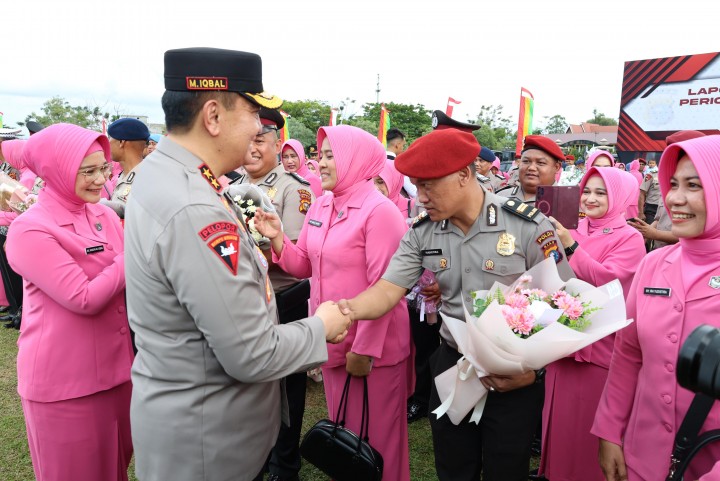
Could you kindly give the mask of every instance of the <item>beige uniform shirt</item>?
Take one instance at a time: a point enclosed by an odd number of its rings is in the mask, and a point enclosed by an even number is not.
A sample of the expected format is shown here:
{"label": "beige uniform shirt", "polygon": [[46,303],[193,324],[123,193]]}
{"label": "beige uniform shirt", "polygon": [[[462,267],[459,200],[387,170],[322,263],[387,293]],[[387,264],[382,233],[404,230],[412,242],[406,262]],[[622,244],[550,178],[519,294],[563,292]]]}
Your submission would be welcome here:
{"label": "beige uniform shirt", "polygon": [[[472,291],[490,289],[495,281],[508,285],[532,266],[551,256],[556,259],[560,276],[565,280],[575,276],[565,257],[564,250],[549,220],[535,208],[486,192],[482,210],[467,236],[449,221],[433,222],[426,217],[419,220],[404,236],[385,273],[382,278],[401,287],[411,288],[421,276],[424,268],[434,272],[441,291],[442,314],[461,320],[465,320],[463,306],[471,313],[473,308]],[[444,340],[456,348],[455,343],[448,329],[443,325],[440,332]],[[501,207],[507,203],[510,210],[524,210],[519,215]]]}
{"label": "beige uniform shirt", "polygon": [[488,177],[480,174],[476,174],[476,178],[481,187],[486,191],[493,192],[494,192],[494,187],[493,187],[491,179]]}
{"label": "beige uniform shirt", "polygon": [[[245,175],[240,178],[239,183],[255,183],[270,199],[283,223],[283,230],[290,240],[296,241],[304,224],[306,214],[315,197],[310,188],[310,183],[298,175],[286,172],[281,163],[261,179],[252,180],[249,175]],[[286,272],[274,265],[270,267],[270,280],[275,291],[279,292],[300,281]],[[262,248],[267,251],[271,248],[263,244]]]}
{"label": "beige uniform shirt", "polygon": [[[658,222],[656,226],[656,229],[667,232],[671,231],[672,225],[672,221],[667,211],[664,206],[662,200],[658,207],[658,210],[655,218]],[[663,247],[668,245],[666,242],[655,240],[653,244],[655,249]]]}
{"label": "beige uniform shirt", "polygon": [[136,175],[137,166],[126,174],[123,171],[119,176],[113,192],[111,199],[113,201],[118,201],[126,204]]}
{"label": "beige uniform shirt", "polygon": [[[275,299],[267,274],[267,261],[237,218],[226,197],[220,193],[220,184],[201,160],[167,137],[140,165],[128,203],[125,230],[125,262],[129,321],[136,335],[138,353],[132,368],[133,393],[131,407],[131,422],[138,480],[149,481],[251,481],[260,471],[279,432],[281,414],[281,377],[316,366],[328,359],[322,319],[316,317],[278,326]],[[159,189],[157,179],[164,179]]]}
{"label": "beige uniform shirt", "polygon": [[640,189],[646,193],[646,198],[645,203],[656,205],[660,205],[662,204],[658,178],[658,173],[658,172],[645,174],[642,184],[640,185]]}
{"label": "beige uniform shirt", "polygon": [[526,194],[519,183],[517,185],[504,187],[496,192],[498,195],[509,198],[514,199],[532,206],[535,204],[535,194]]}

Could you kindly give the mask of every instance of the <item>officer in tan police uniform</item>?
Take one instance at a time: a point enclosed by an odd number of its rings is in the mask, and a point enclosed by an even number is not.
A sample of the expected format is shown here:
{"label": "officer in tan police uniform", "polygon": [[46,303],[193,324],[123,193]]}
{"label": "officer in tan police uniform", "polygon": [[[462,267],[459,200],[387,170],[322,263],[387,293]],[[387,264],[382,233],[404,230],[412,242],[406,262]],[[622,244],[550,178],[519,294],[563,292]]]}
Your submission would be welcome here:
{"label": "officer in tan police uniform", "polygon": [[[252,183],[258,186],[272,202],[283,225],[283,231],[291,241],[297,241],[305,221],[305,215],[315,198],[310,188],[310,183],[295,173],[286,172],[278,158],[282,144],[277,132],[284,127],[284,118],[277,110],[261,108],[260,112],[261,130],[252,142],[244,167],[246,173],[237,180],[242,184]],[[290,417],[288,425],[283,424],[269,461],[270,481],[280,481],[297,479],[301,464],[299,446],[305,402],[307,377],[305,372],[293,374],[285,378]],[[269,264],[269,277],[275,293],[280,323],[284,324],[307,317],[310,292],[309,279],[300,280],[285,272],[273,263],[269,244],[263,241],[260,245]],[[232,197],[233,186],[227,188]]]}
{"label": "officer in tan police uniform", "polygon": [[143,159],[143,152],[146,147],[150,134],[149,130],[145,124],[139,120],[132,118],[122,118],[110,124],[108,128],[108,135],[110,139],[111,154],[113,161],[118,162],[123,168],[118,178],[109,201],[101,201],[105,204],[113,208],[120,218],[124,218],[124,211],[136,174],[136,168]]}
{"label": "officer in tan police uniform", "polygon": [[657,214],[658,206],[662,205],[662,202],[658,178],[658,169],[655,160],[648,160],[648,168],[644,176],[643,181],[640,186],[639,203],[639,217],[646,222],[650,224],[653,222]]}
{"label": "officer in tan police uniform", "polygon": [[[529,268],[549,257],[556,259],[560,276],[567,279],[573,276],[552,224],[536,208],[486,192],[475,181],[473,161],[481,149],[473,135],[453,130],[433,132],[415,141],[408,150],[396,159],[396,169],[415,180],[418,190],[418,199],[425,205],[427,214],[419,217],[403,239],[382,279],[369,289],[348,301],[342,300],[339,305],[355,319],[374,319],[393,306],[417,280],[426,268],[434,272],[441,291],[442,315],[464,320],[464,309],[472,310],[471,291],[488,289],[497,281],[508,285]],[[438,478],[442,481],[477,480],[482,473],[484,481],[518,481],[527,479],[532,438],[540,418],[543,391],[542,370],[538,373],[531,371],[515,376],[488,376],[480,380],[491,391],[479,426],[468,422],[470,415],[456,427],[447,417],[430,416]],[[450,333],[443,324],[441,331],[442,343],[431,359],[433,375],[438,375],[456,363],[460,357]],[[437,408],[440,403],[434,384],[429,410]]]}
{"label": "officer in tan police uniform", "polygon": [[505,187],[496,191],[496,194],[522,202],[529,205],[534,206],[536,197],[537,187],[541,185],[554,185],[556,181],[556,176],[561,170],[565,155],[555,142],[548,138],[537,135],[529,135],[525,137],[518,173],[520,179],[517,185]]}
{"label": "officer in tan police uniform", "polygon": [[[242,165],[250,142],[259,131],[258,105],[277,109],[282,101],[262,94],[261,57],[251,53],[207,48],[170,50],[165,53],[165,93],[162,100],[169,136],[141,163],[126,210],[125,251],[128,315],[139,350],[132,369],[133,390],[131,419],[137,478],[146,481],[249,481],[263,478],[260,473],[278,433],[281,416],[281,378],[327,360],[326,339],[340,340],[350,322],[330,303],[321,305],[315,316],[286,325],[278,325],[275,298],[267,273],[267,261],[236,215],[229,198],[222,193],[217,177]],[[163,178],[163,189],[156,187],[158,178]]]}

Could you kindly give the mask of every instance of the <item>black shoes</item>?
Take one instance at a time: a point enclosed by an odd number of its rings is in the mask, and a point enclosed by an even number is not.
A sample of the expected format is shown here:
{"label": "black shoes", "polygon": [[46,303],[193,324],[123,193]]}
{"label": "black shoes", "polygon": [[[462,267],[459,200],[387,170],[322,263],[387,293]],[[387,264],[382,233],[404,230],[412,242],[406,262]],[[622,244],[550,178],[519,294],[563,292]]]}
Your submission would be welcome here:
{"label": "black shoes", "polygon": [[407,416],[408,424],[428,416],[428,412],[427,407],[425,407],[416,402],[408,403]]}
{"label": "black shoes", "polygon": [[4,328],[11,328],[18,329],[20,328],[22,313],[22,309],[20,306],[16,311],[12,311],[8,310],[4,315],[0,315],[0,321],[5,321]]}

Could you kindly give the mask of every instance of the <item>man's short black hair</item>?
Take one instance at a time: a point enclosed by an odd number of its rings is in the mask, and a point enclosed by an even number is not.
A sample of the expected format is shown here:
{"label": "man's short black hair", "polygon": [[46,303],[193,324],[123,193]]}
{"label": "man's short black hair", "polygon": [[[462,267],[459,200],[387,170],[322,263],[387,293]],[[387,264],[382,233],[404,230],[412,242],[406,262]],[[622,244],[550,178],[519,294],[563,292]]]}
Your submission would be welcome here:
{"label": "man's short black hair", "polygon": [[387,142],[389,142],[397,138],[400,138],[404,140],[406,136],[403,132],[396,128],[390,128],[387,132],[386,138]]}
{"label": "man's short black hair", "polygon": [[185,132],[189,130],[202,107],[208,100],[215,99],[219,101],[226,109],[231,110],[235,109],[235,104],[238,94],[234,92],[208,91],[203,92],[193,91],[171,91],[167,90],[163,95],[162,100],[162,105],[165,115],[165,122],[167,131]]}

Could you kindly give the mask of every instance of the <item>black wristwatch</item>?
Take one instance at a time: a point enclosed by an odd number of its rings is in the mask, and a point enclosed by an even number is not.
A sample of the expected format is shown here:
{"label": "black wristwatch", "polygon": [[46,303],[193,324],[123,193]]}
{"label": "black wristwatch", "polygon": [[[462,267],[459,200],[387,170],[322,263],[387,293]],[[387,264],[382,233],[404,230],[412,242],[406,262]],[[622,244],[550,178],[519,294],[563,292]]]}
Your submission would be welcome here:
{"label": "black wristwatch", "polygon": [[546,370],[545,368],[540,368],[542,369],[535,370],[535,379],[534,383],[537,384],[543,383],[545,378]]}
{"label": "black wristwatch", "polygon": [[576,241],[570,246],[565,248],[565,253],[567,257],[570,257],[575,251],[579,246],[578,242]]}

